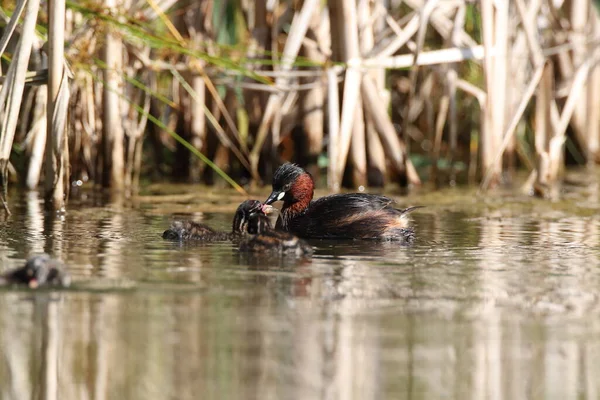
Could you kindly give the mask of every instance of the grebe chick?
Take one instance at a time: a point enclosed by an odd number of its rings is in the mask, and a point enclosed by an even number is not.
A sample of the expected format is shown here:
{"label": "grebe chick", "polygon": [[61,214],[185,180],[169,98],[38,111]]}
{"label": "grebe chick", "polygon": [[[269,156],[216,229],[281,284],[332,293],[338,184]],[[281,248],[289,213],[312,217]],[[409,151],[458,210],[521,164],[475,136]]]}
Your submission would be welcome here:
{"label": "grebe chick", "polygon": [[247,231],[248,216],[252,213],[262,211],[263,204],[257,200],[246,200],[240,204],[236,211],[232,224],[232,232],[220,232],[215,230],[204,224],[188,220],[184,221],[173,221],[170,228],[163,233],[163,239],[179,241],[193,240],[200,241],[225,241],[233,239],[240,236]]}
{"label": "grebe chick", "polygon": [[63,271],[64,266],[60,261],[53,259],[47,254],[41,254],[29,258],[24,266],[7,272],[0,276],[0,285],[20,284],[27,285],[33,289],[42,286],[57,286],[68,287],[71,281],[70,277],[67,273]]}
{"label": "grebe chick", "polygon": [[257,212],[251,214],[248,221],[248,233],[254,235],[244,239],[240,242],[239,249],[243,252],[277,253],[284,255],[307,256],[313,253],[312,247],[303,240],[290,233],[281,231],[273,230],[268,217],[263,213]]}
{"label": "grebe chick", "polygon": [[298,166],[286,162],[275,171],[272,185],[273,191],[264,204],[271,204],[282,199],[283,205],[275,228],[293,233],[303,238],[330,239],[361,239],[392,240],[410,243],[414,237],[414,231],[409,226],[408,213],[419,207],[415,207],[399,210],[393,207],[395,200],[380,195],[356,193],[348,194],[335,194],[312,200],[314,195],[314,182],[310,174]]}

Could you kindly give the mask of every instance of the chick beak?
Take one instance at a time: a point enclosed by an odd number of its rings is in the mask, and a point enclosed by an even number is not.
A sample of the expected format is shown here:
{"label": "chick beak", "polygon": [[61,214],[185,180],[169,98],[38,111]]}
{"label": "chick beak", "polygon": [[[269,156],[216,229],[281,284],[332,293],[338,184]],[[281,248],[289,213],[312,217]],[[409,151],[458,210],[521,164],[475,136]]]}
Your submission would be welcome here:
{"label": "chick beak", "polygon": [[29,284],[28,284],[31,289],[36,289],[39,285],[38,281],[35,279],[33,279],[29,281]]}
{"label": "chick beak", "polygon": [[273,191],[268,198],[264,203],[265,205],[269,205],[277,201],[281,200],[283,193],[284,192]]}

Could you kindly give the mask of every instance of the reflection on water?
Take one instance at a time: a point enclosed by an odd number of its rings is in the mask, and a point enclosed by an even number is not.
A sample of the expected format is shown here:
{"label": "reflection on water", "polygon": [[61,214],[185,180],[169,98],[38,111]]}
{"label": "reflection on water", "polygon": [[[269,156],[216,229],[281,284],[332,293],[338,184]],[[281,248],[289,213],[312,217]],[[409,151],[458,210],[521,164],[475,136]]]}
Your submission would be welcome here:
{"label": "reflection on water", "polygon": [[494,204],[473,198],[458,199],[451,205],[436,205],[436,198],[422,197],[428,207],[414,215],[419,240],[411,247],[369,242],[311,242],[317,248],[314,258],[302,260],[238,254],[230,243],[182,245],[160,239],[173,214],[185,214],[227,231],[237,202],[231,200],[217,213],[202,213],[203,199],[186,211],[183,205],[154,201],[138,204],[78,205],[74,201],[63,217],[45,211],[36,193],[25,194],[0,229],[0,270],[17,267],[31,254],[45,251],[66,262],[73,277],[73,287],[59,292],[0,288],[0,399],[146,399],[150,398],[281,399],[429,399],[433,398],[480,399],[597,398],[600,393],[600,309],[598,298],[600,283],[600,221],[596,189],[561,205],[514,198]]}

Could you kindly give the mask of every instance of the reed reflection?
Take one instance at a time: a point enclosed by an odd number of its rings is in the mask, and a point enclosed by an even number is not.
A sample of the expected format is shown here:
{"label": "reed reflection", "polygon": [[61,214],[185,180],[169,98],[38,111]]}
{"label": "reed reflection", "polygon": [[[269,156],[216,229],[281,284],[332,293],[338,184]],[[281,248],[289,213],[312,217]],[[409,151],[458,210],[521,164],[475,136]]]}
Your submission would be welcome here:
{"label": "reed reflection", "polygon": [[[17,265],[32,251],[45,250],[62,256],[73,276],[73,289],[60,291],[35,291],[0,288],[0,395],[3,399],[222,398],[266,399],[483,398],[535,399],[596,397],[600,390],[596,377],[600,372],[599,304],[597,290],[600,286],[599,217],[560,211],[541,215],[538,211],[522,214],[510,210],[437,212],[428,210],[414,217],[419,237],[411,248],[385,243],[315,241],[316,251],[312,258],[269,257],[259,254],[240,254],[231,243],[180,247],[159,238],[169,219],[146,214],[145,210],[116,206],[72,210],[63,216],[43,214],[35,197],[30,195],[8,231],[0,231],[0,245],[10,256],[2,269]],[[210,222],[227,228],[231,215],[214,213]],[[130,280],[126,289],[114,282]],[[14,240],[31,232],[28,240]],[[88,265],[100,273],[90,273]]]}

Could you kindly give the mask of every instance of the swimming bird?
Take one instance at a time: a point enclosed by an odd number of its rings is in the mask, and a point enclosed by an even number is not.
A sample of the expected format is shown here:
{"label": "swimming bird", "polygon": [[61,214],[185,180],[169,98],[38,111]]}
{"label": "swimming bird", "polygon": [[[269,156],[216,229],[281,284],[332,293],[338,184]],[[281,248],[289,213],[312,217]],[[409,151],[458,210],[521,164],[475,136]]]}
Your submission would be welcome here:
{"label": "swimming bird", "polygon": [[257,252],[264,253],[301,256],[307,256],[313,253],[313,249],[307,242],[288,232],[279,231],[273,229],[268,216],[261,212],[255,212],[250,215],[248,221],[248,233],[252,235],[245,238],[240,242],[239,250],[243,252]]}
{"label": "swimming bird", "polygon": [[359,193],[329,195],[313,200],[314,192],[314,182],[312,176],[300,167],[286,162],[275,171],[272,186],[272,192],[264,204],[269,205],[277,201],[283,201],[283,206],[276,224],[276,229],[290,232],[302,238],[331,239],[366,239],[398,241],[409,244],[414,238],[414,231],[409,225],[408,214],[420,206],[403,209],[396,209],[394,200],[385,196]]}
{"label": "swimming bird", "polygon": [[60,261],[53,259],[47,254],[41,254],[29,258],[24,266],[4,273],[0,277],[0,285],[20,284],[27,285],[31,288],[36,288],[42,286],[58,286],[67,287],[70,285],[71,279],[69,275],[63,271],[64,265]]}
{"label": "swimming bird", "polygon": [[213,229],[205,224],[189,220],[183,221],[174,221],[169,228],[163,233],[162,237],[167,240],[184,241],[191,240],[211,242],[214,241],[226,241],[240,237],[247,232],[247,228],[248,218],[251,213],[262,212],[263,203],[257,200],[246,200],[239,205],[233,219],[231,232],[220,232]]}

